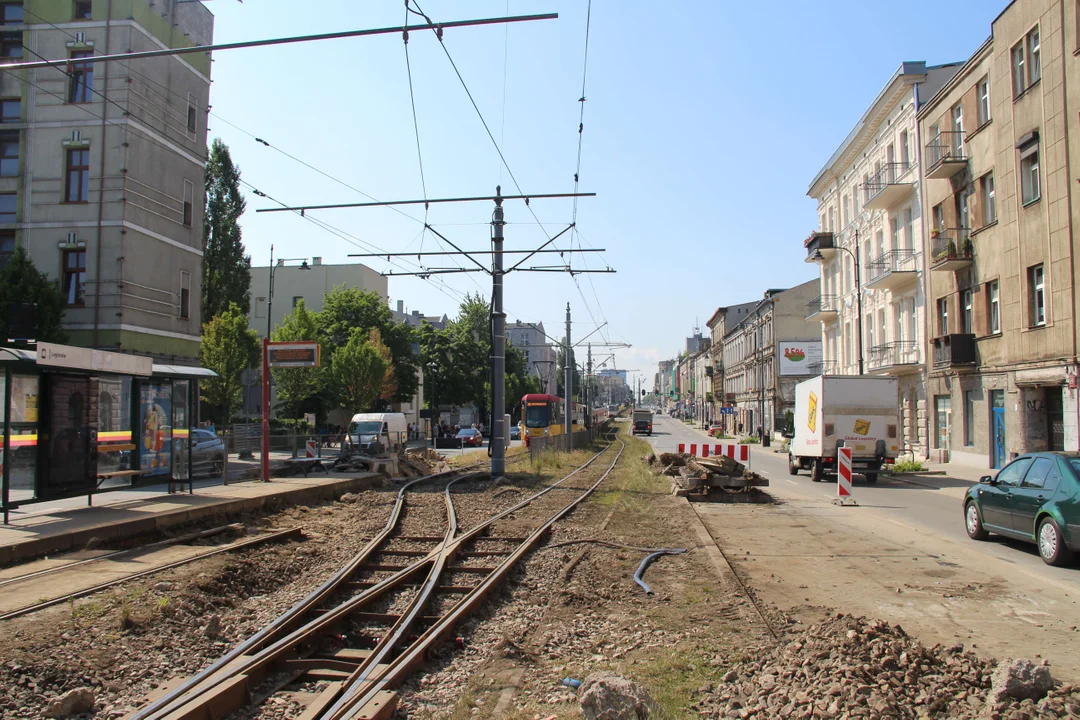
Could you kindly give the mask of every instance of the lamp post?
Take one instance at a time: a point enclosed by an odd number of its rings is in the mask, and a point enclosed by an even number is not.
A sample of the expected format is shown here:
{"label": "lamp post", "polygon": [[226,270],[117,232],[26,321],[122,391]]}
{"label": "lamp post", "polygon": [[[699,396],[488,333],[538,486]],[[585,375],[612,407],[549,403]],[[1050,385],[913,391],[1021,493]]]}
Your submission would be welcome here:
{"label": "lamp post", "polygon": [[275,265],[273,258],[273,246],[271,246],[271,255],[269,275],[268,301],[267,316],[267,328],[266,337],[269,338],[272,330],[272,306],[274,291],[274,276],[277,268],[285,266],[285,263],[294,262],[302,262],[298,269],[306,271],[311,269],[306,258],[280,258]]}
{"label": "lamp post", "polygon": [[[855,235],[855,252],[836,244],[835,249],[847,253],[854,261],[854,266],[857,301],[858,347],[858,354],[859,374],[864,375],[863,327],[862,294],[860,270],[859,245],[859,234],[857,229]],[[813,262],[822,263],[825,259],[820,250],[816,250],[810,258]]]}

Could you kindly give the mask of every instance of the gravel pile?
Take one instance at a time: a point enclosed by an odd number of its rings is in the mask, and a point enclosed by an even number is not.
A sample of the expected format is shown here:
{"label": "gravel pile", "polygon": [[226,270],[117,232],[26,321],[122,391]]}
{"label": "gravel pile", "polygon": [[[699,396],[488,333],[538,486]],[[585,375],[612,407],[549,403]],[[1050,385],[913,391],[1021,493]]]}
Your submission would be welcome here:
{"label": "gravel pile", "polygon": [[703,717],[728,718],[976,718],[990,720],[1016,720],[1034,718],[1080,717],[1080,695],[1071,685],[1053,688],[1048,668],[1021,661],[997,661],[980,657],[960,644],[947,648],[937,645],[929,649],[907,635],[900,627],[847,615],[838,615],[805,630],[782,647],[758,659],[734,666],[717,686],[704,688],[694,707]]}

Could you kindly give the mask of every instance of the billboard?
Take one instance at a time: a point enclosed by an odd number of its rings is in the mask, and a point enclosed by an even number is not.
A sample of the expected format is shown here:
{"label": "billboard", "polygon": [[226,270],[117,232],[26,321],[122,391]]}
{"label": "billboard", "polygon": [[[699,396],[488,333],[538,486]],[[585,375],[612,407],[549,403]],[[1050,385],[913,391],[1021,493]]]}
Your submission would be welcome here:
{"label": "billboard", "polygon": [[142,444],[140,452],[140,469],[148,476],[171,474],[170,464],[172,433],[172,385],[167,383],[144,383],[140,389],[140,433]]}
{"label": "billboard", "polygon": [[270,367],[284,368],[289,367],[318,367],[320,363],[320,345],[315,342],[270,342],[268,346],[268,363]]}
{"label": "billboard", "polygon": [[780,376],[809,376],[820,373],[823,357],[821,341],[780,341],[778,345]]}

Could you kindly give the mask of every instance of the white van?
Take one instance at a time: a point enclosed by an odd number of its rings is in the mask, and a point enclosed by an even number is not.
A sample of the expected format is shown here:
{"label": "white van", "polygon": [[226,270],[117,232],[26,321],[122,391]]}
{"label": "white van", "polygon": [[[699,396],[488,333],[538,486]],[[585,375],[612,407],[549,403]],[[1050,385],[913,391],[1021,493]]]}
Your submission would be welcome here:
{"label": "white van", "polygon": [[403,449],[408,439],[408,428],[404,413],[358,413],[353,416],[348,429],[348,439],[355,450],[377,454],[382,451],[397,452]]}

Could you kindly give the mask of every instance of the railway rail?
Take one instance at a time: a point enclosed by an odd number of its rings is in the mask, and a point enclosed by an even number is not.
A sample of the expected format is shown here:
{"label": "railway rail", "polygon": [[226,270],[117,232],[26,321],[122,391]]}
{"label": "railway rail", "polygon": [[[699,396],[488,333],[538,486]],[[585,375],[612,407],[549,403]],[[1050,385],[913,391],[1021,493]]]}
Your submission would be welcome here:
{"label": "railway rail", "polygon": [[[454,502],[454,486],[477,475],[456,470],[416,479],[401,486],[385,526],[366,546],[312,593],[205,669],[127,717],[131,720],[217,719],[242,709],[258,707],[273,697],[295,703],[300,720],[374,720],[389,717],[397,705],[396,688],[423,664],[429,653],[449,638],[457,625],[483,602],[554,524],[585,500],[614,469],[626,446],[612,429],[606,438],[609,444],[567,475],[517,503],[507,500],[505,507],[463,531]],[[605,469],[592,467],[604,454],[615,454]],[[443,516],[441,533],[432,532],[438,514]]]}

